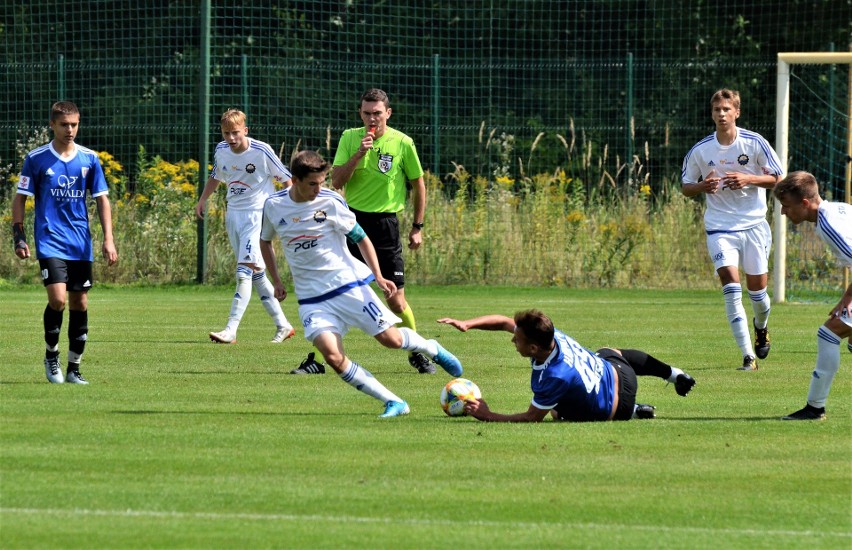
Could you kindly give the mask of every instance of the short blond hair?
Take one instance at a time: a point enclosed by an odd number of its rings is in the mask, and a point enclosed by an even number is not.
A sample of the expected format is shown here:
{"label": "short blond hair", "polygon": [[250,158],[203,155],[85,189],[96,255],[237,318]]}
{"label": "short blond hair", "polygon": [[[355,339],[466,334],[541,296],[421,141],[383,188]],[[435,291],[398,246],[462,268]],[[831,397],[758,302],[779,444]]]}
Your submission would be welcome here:
{"label": "short blond hair", "polygon": [[245,126],[247,117],[245,113],[238,109],[232,108],[225,111],[220,118],[220,124],[223,126],[227,125],[240,126]]}

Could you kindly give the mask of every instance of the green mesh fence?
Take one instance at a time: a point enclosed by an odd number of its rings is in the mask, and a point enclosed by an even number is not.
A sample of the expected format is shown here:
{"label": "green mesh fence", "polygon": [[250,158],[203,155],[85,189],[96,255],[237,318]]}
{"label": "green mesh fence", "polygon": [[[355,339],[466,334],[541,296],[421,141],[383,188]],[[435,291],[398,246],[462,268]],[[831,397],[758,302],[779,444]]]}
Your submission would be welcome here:
{"label": "green mesh fence", "polygon": [[[845,190],[845,169],[850,160],[846,140],[849,130],[851,65],[825,65],[795,64],[790,67],[790,93],[789,112],[790,146],[788,152],[788,170],[809,170],[821,185],[820,192],[825,199],[836,201],[847,201]],[[837,260],[815,233],[812,224],[794,225],[788,222],[786,284],[788,300],[801,301],[828,294],[836,298],[838,289],[843,288],[843,270],[838,268]]]}
{"label": "green mesh fence", "polygon": [[[123,167],[125,192],[141,192],[152,183],[138,173],[155,156],[175,164],[197,158],[218,140],[218,114],[234,105],[248,112],[251,134],[281,150],[285,162],[296,147],[318,149],[330,158],[342,129],[357,125],[357,97],[369,86],[388,90],[394,111],[391,123],[414,137],[425,167],[444,181],[451,196],[458,181],[449,176],[460,164],[473,174],[514,179],[562,169],[590,193],[607,191],[624,194],[644,184],[663,197],[670,182],[678,182],[681,161],[690,146],[713,129],[707,100],[718,87],[738,88],[744,100],[741,124],[774,140],[776,52],[848,50],[852,28],[851,0],[594,1],[514,0],[380,2],[351,0],[277,1],[248,3],[212,2],[210,9],[210,51],[200,51],[204,27],[199,1],[84,1],[72,2],[6,0],[0,8],[0,102],[3,114],[0,126],[8,138],[0,143],[0,174],[3,196],[10,194],[22,151],[47,124],[48,106],[59,97],[77,102],[84,116],[79,142],[109,154]],[[210,55],[210,112],[199,113],[200,63]],[[839,104],[850,99],[842,87],[815,76],[809,86]],[[834,151],[846,151],[845,134],[833,132],[820,138]],[[816,152],[802,164],[822,168],[827,152]],[[848,110],[818,107],[819,117],[848,116]],[[202,119],[211,127],[206,143],[198,143]],[[830,169],[832,174],[845,161],[839,152]]]}

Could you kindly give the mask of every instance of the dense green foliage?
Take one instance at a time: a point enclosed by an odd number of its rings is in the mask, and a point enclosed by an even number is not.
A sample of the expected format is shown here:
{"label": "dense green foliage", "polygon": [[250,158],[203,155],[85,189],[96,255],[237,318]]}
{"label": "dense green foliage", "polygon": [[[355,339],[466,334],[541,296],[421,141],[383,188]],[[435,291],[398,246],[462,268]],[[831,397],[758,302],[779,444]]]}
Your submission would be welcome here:
{"label": "dense green foliage", "polygon": [[[249,307],[236,346],[216,346],[207,341],[206,331],[218,328],[230,302],[231,288],[95,289],[90,296],[90,338],[82,368],[91,386],[48,385],[42,367],[41,311],[46,297],[36,286],[3,292],[3,312],[9,319],[0,342],[0,477],[0,545],[4,548],[430,548],[450,545],[468,548],[847,548],[852,532],[848,504],[852,489],[850,376],[847,368],[837,374],[824,423],[785,423],[777,418],[802,406],[815,354],[815,332],[825,313],[825,305],[776,305],[772,314],[773,352],[755,373],[738,372],[739,354],[729,334],[721,298],[716,292],[577,291],[490,287],[413,287],[409,293],[422,335],[437,338],[458,356],[495,411],[517,412],[529,406],[529,365],[514,350],[507,333],[477,331],[464,334],[433,321],[448,314],[460,318],[537,306],[552,315],[557,325],[594,350],[607,345],[642,348],[692,373],[698,383],[685,399],[660,380],[640,379],[639,397],[657,407],[657,420],[616,423],[510,425],[446,418],[437,403],[446,375],[419,376],[406,364],[404,352],[386,350],[357,330],[346,337],[347,352],[412,404],[410,416],[383,421],[375,418],[382,408],[332,375],[296,377],[285,375],[309,350],[300,336],[280,346],[266,343],[273,331],[264,311],[255,301]],[[296,304],[286,300],[284,310],[293,319]]]}
{"label": "dense green foliage", "polygon": [[[220,139],[216,122],[222,110],[236,105],[248,112],[251,135],[271,143],[285,160],[297,149],[314,148],[331,158],[341,130],[359,123],[355,115],[356,98],[366,87],[381,86],[390,92],[394,113],[391,123],[412,136],[431,179],[426,250],[411,259],[410,280],[580,286],[688,286],[713,284],[698,233],[700,204],[677,196],[680,164],[689,147],[711,130],[707,101],[716,87],[738,87],[744,100],[741,124],[773,140],[776,54],[780,51],[846,50],[852,30],[852,0],[737,0],[729,2],[650,0],[487,0],[480,2],[377,2],[342,0],[211,3],[209,52],[202,48],[203,23],[198,2],[35,2],[12,0],[0,5],[0,107],[6,115],[0,123],[8,139],[0,142],[0,220],[8,223],[9,203],[25,151],[50,139],[45,129],[48,106],[59,97],[76,101],[83,110],[79,142],[96,150],[112,163],[111,196],[116,208],[116,233],[122,259],[116,269],[96,273],[101,282],[183,282],[196,279],[196,232],[192,210],[195,168],[204,177],[214,143]],[[814,171],[832,199],[839,200],[846,160],[849,96],[844,66],[797,67],[791,108],[791,167]],[[209,226],[208,280],[221,283],[232,279],[232,259],[221,225],[221,199]],[[829,289],[837,285],[819,246],[804,256],[788,280],[818,281],[827,273]],[[0,281],[34,280],[34,270],[1,247]],[[210,108],[200,113],[203,95],[200,71],[206,53],[210,62]],[[529,250],[546,251],[541,265],[515,265]]]}
{"label": "dense green foliage", "polygon": [[[77,101],[83,111],[83,142],[97,150],[109,150],[122,164],[133,165],[139,146],[172,162],[201,157],[217,137],[217,114],[235,105],[246,109],[256,136],[286,148],[332,149],[341,130],[356,123],[357,96],[367,87],[380,86],[390,91],[399,126],[414,136],[427,166],[441,177],[453,171],[453,161],[481,176],[501,167],[503,151],[481,133],[514,140],[508,168],[519,177],[518,160],[542,132],[536,172],[562,167],[570,177],[578,177],[563,155],[557,134],[581,149],[609,149],[609,157],[628,167],[615,179],[619,184],[631,182],[634,156],[644,163],[655,189],[676,172],[686,149],[711,128],[707,102],[714,89],[724,86],[739,88],[745,100],[743,121],[751,128],[773,138],[776,52],[844,50],[852,32],[852,0],[738,0],[731,2],[648,0],[488,0],[477,2],[380,2],[337,0],[237,3],[212,2],[210,22],[211,112],[199,113],[202,21],[198,2],[122,2],[80,1],[73,4],[11,0],[0,9],[0,68],[7,77],[0,81],[0,105],[6,114],[0,126],[9,135],[43,126],[49,104],[60,96]],[[829,69],[824,67],[810,84],[830,106],[846,113],[843,71],[833,85]],[[15,163],[9,140],[0,147],[0,160]],[[212,124],[210,135],[199,141],[200,119]],[[845,136],[822,132],[841,149]],[[829,97],[834,88],[842,92],[835,100]]]}

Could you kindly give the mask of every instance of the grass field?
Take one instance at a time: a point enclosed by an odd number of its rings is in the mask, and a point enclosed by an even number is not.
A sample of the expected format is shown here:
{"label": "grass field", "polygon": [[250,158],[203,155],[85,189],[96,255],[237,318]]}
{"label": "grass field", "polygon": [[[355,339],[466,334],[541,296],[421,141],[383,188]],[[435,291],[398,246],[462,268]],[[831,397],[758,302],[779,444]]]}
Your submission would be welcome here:
{"label": "grass field", "polygon": [[[698,384],[686,399],[657,379],[640,379],[639,401],[656,405],[658,419],[617,423],[513,425],[445,417],[437,403],[446,375],[418,375],[407,364],[404,352],[387,350],[357,331],[346,337],[347,352],[412,405],[410,416],[380,420],[381,405],[333,376],[287,376],[310,349],[301,336],[281,345],[268,344],[273,328],[256,298],[250,305],[235,346],[216,346],[207,341],[207,331],[221,329],[229,307],[232,288],[97,288],[90,296],[90,337],[82,370],[91,386],[50,385],[43,374],[41,314],[46,297],[41,287],[3,288],[0,387],[0,545],[4,548],[446,548],[849,548],[852,543],[852,376],[852,358],[843,345],[842,362],[828,405],[828,422],[781,422],[777,418],[803,406],[814,361],[816,329],[830,305],[775,304],[771,317],[772,353],[756,373],[735,371],[740,361],[728,329],[719,292],[601,291],[463,287],[412,287],[408,292],[421,332],[456,353],[495,411],[518,412],[529,406],[529,364],[516,354],[507,333],[475,332],[463,334],[433,321],[445,314],[459,318],[538,306],[562,328],[592,350],[606,345],[641,348],[691,372]],[[283,304],[290,320],[296,319],[295,301]],[[68,341],[63,330],[61,345],[64,364]]]}

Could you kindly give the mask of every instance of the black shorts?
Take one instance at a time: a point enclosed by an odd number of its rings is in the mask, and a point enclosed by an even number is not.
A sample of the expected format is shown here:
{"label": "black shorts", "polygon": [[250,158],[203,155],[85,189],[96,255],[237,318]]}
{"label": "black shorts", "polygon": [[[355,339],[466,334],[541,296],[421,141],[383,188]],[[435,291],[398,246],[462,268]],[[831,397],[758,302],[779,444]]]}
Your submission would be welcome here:
{"label": "black shorts", "polygon": [[619,401],[614,415],[613,420],[630,420],[633,415],[633,411],[636,400],[636,395],[638,388],[638,381],[634,370],[621,355],[610,348],[604,348],[597,351],[596,354],[611,364],[614,368],[618,380],[619,394],[618,392]]}
{"label": "black shorts", "polygon": [[[356,214],[356,219],[374,246],[382,276],[387,279],[393,281],[399,290],[405,286],[404,267],[398,217],[392,213],[370,213],[351,209]],[[363,261],[358,247],[347,241],[350,250],[355,257]]]}
{"label": "black shorts", "polygon": [[66,283],[66,290],[74,292],[86,292],[92,288],[92,269],[93,263],[89,261],[67,260],[56,258],[45,258],[39,259],[39,263],[44,286],[59,283]]}

